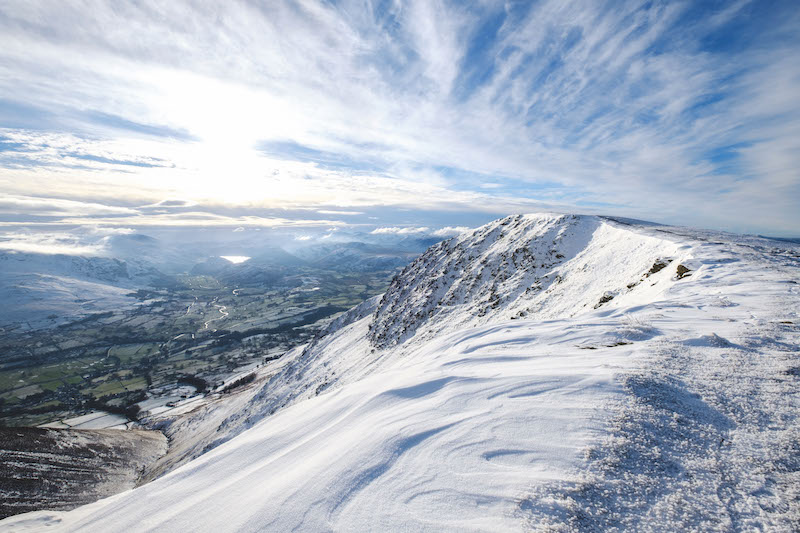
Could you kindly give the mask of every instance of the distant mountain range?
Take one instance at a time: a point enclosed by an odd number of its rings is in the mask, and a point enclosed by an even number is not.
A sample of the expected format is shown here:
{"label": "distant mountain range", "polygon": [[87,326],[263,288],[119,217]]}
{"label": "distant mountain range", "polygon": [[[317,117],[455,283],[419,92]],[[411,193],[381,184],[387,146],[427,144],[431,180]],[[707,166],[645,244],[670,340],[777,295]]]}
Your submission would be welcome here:
{"label": "distant mountain range", "polygon": [[0,325],[16,322],[42,322],[48,319],[74,319],[90,313],[102,312],[110,309],[132,307],[137,301],[127,295],[137,288],[157,286],[168,282],[169,278],[145,260],[133,259],[124,260],[115,258],[40,254],[17,252],[0,252],[0,298],[5,304],[0,309]]}
{"label": "distant mountain range", "polygon": [[[162,239],[139,233],[112,235],[105,239],[103,255],[93,256],[0,251],[0,298],[9,304],[0,309],[0,325],[21,322],[46,325],[54,320],[75,319],[87,314],[137,305],[137,300],[130,295],[137,289],[172,286],[179,274],[212,276],[225,285],[263,287],[282,282],[284,277],[296,274],[299,267],[312,271],[365,272],[390,271],[405,266],[438,238],[399,235],[341,234],[333,238],[298,241],[288,236],[273,236],[257,233],[242,236],[234,235],[230,242],[211,239],[207,241]],[[237,265],[223,259],[221,255],[242,255],[250,258]]]}

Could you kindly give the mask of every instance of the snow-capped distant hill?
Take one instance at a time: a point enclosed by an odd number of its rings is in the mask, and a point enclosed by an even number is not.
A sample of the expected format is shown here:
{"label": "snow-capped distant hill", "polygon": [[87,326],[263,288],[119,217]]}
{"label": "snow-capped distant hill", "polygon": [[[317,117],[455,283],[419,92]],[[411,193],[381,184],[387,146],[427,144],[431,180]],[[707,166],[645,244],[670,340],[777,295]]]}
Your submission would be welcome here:
{"label": "snow-capped distant hill", "polygon": [[260,249],[258,255],[238,264],[234,264],[224,258],[217,256],[211,257],[193,266],[190,272],[194,275],[210,275],[225,284],[247,286],[262,286],[275,283],[289,275],[296,274],[296,267],[305,266],[305,262],[279,248]]}
{"label": "snow-capped distant hill", "polygon": [[50,254],[40,254],[16,252],[3,252],[0,256],[0,271],[3,275],[20,274],[35,272],[53,275],[65,275],[76,278],[115,284],[125,284],[134,285],[155,280],[161,278],[162,274],[151,265],[143,261],[130,260],[126,261],[114,258],[104,257],[87,257],[74,255]]}
{"label": "snow-capped distant hill", "polygon": [[[57,248],[41,243],[32,253],[23,237],[8,238],[17,249],[6,242],[7,250],[0,251],[0,298],[10,304],[0,310],[0,325],[25,324],[36,328],[81,318],[89,314],[127,308],[138,304],[136,299],[128,296],[132,291],[160,286],[174,286],[175,277],[186,273],[211,276],[224,285],[245,287],[292,286],[301,283],[297,278],[299,267],[312,276],[315,272],[384,272],[404,266],[423,251],[422,244],[430,240],[400,236],[381,236],[382,245],[348,240],[332,243],[332,239],[298,240],[291,234],[263,234],[259,232],[221,232],[159,231],[156,237],[127,230],[110,234],[88,232],[51,236],[50,241],[63,241],[70,245]],[[235,265],[221,257],[240,255],[250,259]],[[58,255],[52,250],[66,250]],[[372,238],[365,234],[358,234],[364,238]]]}
{"label": "snow-capped distant hill", "polygon": [[307,259],[309,263],[317,267],[333,270],[357,272],[364,272],[382,270],[390,270],[404,266],[419,255],[422,250],[408,250],[403,248],[387,247],[361,242],[344,242],[327,245],[319,245],[295,251],[299,256]]}
{"label": "snow-capped distant hill", "polygon": [[531,215],[505,218],[432,247],[398,275],[384,295],[373,298],[338,318],[313,342],[284,356],[275,367],[267,367],[252,388],[225,401],[214,398],[184,417],[151,420],[168,434],[172,446],[161,467],[170,473],[138,489],[65,513],[39,512],[0,521],[0,529],[124,531],[161,530],[447,531],[550,530],[791,530],[800,517],[800,460],[797,455],[800,364],[800,247],[761,239],[581,216]]}
{"label": "snow-capped distant hill", "polygon": [[137,288],[149,286],[164,280],[164,275],[150,264],[141,260],[123,260],[105,257],[88,257],[73,255],[14,252],[0,252],[0,298],[5,304],[0,309],[0,324],[44,320],[49,316],[74,319],[90,313],[135,306],[137,301],[127,295]]}
{"label": "snow-capped distant hill", "polygon": [[165,242],[160,239],[140,233],[125,233],[116,235],[110,235],[105,240],[105,256],[121,260],[130,263],[146,264],[166,274],[174,274],[184,272],[203,257],[203,251],[189,245],[184,245],[180,242],[176,243]]}

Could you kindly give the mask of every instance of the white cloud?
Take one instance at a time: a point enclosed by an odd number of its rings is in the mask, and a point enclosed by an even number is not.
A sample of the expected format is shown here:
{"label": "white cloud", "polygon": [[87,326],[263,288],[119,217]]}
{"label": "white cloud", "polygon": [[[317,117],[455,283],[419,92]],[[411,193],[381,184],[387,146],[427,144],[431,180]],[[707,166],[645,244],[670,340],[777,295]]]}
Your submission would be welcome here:
{"label": "white cloud", "polygon": [[431,232],[431,235],[439,237],[449,237],[457,235],[470,230],[471,228],[463,226],[459,226],[455,227],[447,226]]}
{"label": "white cloud", "polygon": [[0,250],[16,252],[52,255],[58,254],[84,256],[99,256],[105,253],[104,241],[92,242],[85,242],[74,234],[58,233],[7,233],[0,236]]}
{"label": "white cloud", "polygon": [[159,202],[145,206],[142,206],[142,208],[159,208],[163,209],[176,208],[186,208],[196,206],[196,202],[186,200],[178,199],[171,199],[167,200],[163,200]]}
{"label": "white cloud", "polygon": [[133,228],[119,227],[114,227],[94,225],[89,227],[83,228],[91,234],[105,237],[117,235],[129,235],[137,232]]}
{"label": "white cloud", "polygon": [[[157,213],[145,215],[139,214],[134,216],[112,217],[100,217],[86,218],[77,216],[67,217],[59,220],[58,224],[81,225],[98,224],[112,226],[130,226],[145,227],[149,226],[180,227],[198,226],[203,227],[270,227],[274,228],[285,227],[314,227],[334,225],[347,225],[343,222],[331,220],[313,220],[249,215],[239,216],[230,216],[207,212],[198,211],[183,213]],[[3,223],[7,226],[14,223]]]}
{"label": "white cloud", "polygon": [[353,216],[365,214],[360,211],[355,211],[333,210],[318,210],[316,211],[318,214],[331,215]]}
{"label": "white cloud", "polygon": [[335,235],[339,228],[337,227],[329,227],[326,233],[319,238],[322,239],[326,239],[330,238],[334,235]]}
{"label": "white cloud", "polygon": [[131,215],[137,213],[135,209],[108,205],[57,198],[49,198],[0,194],[0,213],[52,216],[79,215]]}
{"label": "white cloud", "polygon": [[[44,190],[61,197],[151,207],[165,198],[181,198],[199,205],[256,206],[319,209],[321,214],[352,216],[367,207],[402,206],[423,209],[467,209],[515,211],[608,204],[617,212],[666,220],[733,225],[746,213],[756,222],[765,211],[778,212],[769,227],[798,228],[800,215],[785,199],[797,199],[799,152],[795,143],[800,85],[796,9],[778,14],[763,34],[747,33],[753,44],[735,52],[704,50],[701,41],[722,24],[747,17],[757,3],[737,1],[693,21],[684,15],[701,4],[635,1],[617,5],[550,0],[534,3],[520,20],[506,19],[494,41],[471,43],[492,10],[501,11],[505,4],[419,1],[387,3],[386,13],[362,3],[227,3],[223,9],[195,3],[146,1],[134,4],[6,2],[0,9],[0,31],[5,36],[0,58],[0,93],[17,96],[57,122],[53,130],[75,132],[71,135],[14,130],[1,132],[13,150],[0,150],[0,189],[23,197]],[[303,148],[285,157],[303,159],[303,154],[333,154],[336,165],[265,157],[254,148],[262,141],[287,141]],[[723,170],[706,152],[733,145],[739,168]],[[86,118],[87,109],[105,115],[103,120]],[[457,171],[482,175],[482,179],[461,177]],[[513,190],[504,185],[503,178],[514,179]]]}
{"label": "white cloud", "polygon": [[450,237],[471,229],[465,226],[461,226],[455,227],[449,226],[434,230],[426,226],[418,227],[411,226],[399,227],[395,226],[393,227],[380,227],[373,230],[369,233],[379,235],[422,235],[438,237]]}
{"label": "white cloud", "polygon": [[423,234],[429,231],[429,227],[380,227],[375,229],[370,232],[372,234],[393,234],[400,235]]}

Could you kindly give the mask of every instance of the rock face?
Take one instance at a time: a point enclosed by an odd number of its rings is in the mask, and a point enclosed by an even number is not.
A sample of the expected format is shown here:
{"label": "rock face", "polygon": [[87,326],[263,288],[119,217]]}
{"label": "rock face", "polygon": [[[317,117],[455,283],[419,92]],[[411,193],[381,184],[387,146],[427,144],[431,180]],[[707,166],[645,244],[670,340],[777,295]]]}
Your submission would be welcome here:
{"label": "rock face", "polygon": [[167,439],[160,432],[135,430],[72,430],[29,428],[3,428],[0,432],[0,518],[41,509],[68,510],[134,487],[148,466],[167,451]]}

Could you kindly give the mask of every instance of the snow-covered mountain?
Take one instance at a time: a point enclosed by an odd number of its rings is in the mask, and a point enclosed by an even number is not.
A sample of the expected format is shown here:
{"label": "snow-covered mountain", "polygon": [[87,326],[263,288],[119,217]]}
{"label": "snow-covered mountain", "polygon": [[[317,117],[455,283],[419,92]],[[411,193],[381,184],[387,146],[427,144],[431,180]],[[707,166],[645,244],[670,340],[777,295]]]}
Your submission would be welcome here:
{"label": "snow-covered mountain", "polygon": [[0,529],[88,531],[194,530],[415,531],[582,530],[791,530],[800,517],[799,398],[800,360],[800,246],[763,239],[582,216],[530,215],[505,218],[433,246],[397,276],[387,291],[342,315],[310,344],[289,353],[273,366],[267,366],[250,388],[227,399],[213,398],[184,416],[149,420],[170,437],[170,451],[153,474],[169,473],[141,487],[67,513],[37,512],[0,521]]}
{"label": "snow-covered mountain", "polygon": [[425,248],[405,247],[402,242],[385,246],[357,241],[349,241],[326,244],[314,243],[313,245],[294,249],[293,253],[315,267],[332,270],[356,272],[363,272],[381,270],[390,270],[404,266],[421,253]]}
{"label": "snow-covered mountain", "polygon": [[167,241],[148,235],[140,233],[122,233],[124,234],[111,235],[103,239],[105,256],[121,260],[130,263],[137,263],[150,265],[157,270],[166,274],[177,274],[188,270],[191,266],[205,257],[203,247],[180,241]]}
{"label": "snow-covered mountain", "polygon": [[574,315],[599,306],[619,295],[621,301],[638,298],[643,288],[638,287],[641,274],[663,257],[673,257],[678,249],[656,239],[622,239],[616,229],[595,219],[580,217],[531,217],[516,216],[497,221],[459,239],[450,239],[432,247],[399,275],[380,302],[370,333],[372,344],[383,348],[399,344],[416,334],[421,327],[430,335],[441,331],[530,316],[541,319]]}
{"label": "snow-covered mountain", "polygon": [[[279,233],[264,235],[260,232],[169,232],[163,229],[154,236],[128,231],[108,235],[90,232],[43,237],[6,237],[6,248],[0,251],[0,299],[10,304],[0,309],[0,326],[24,323],[33,327],[44,327],[66,320],[80,318],[89,314],[132,307],[140,303],[130,295],[134,290],[175,285],[175,277],[184,274],[213,276],[221,284],[252,287],[257,286],[297,284],[297,280],[286,281],[298,273],[298,268],[312,271],[367,272],[390,271],[406,265],[423,251],[431,238],[396,236],[374,236],[362,233],[297,241],[297,235]],[[241,256],[249,258],[246,262],[234,264],[222,257]]]}
{"label": "snow-covered mountain", "polygon": [[115,258],[58,254],[49,254],[3,251],[0,255],[0,300],[5,303],[0,309],[0,324],[28,321],[40,321],[51,315],[76,318],[89,313],[134,306],[138,301],[128,296],[134,289],[153,285],[163,280],[165,276],[148,262],[135,259],[123,260]]}
{"label": "snow-covered mountain", "polygon": [[269,285],[277,282],[289,275],[296,273],[297,267],[304,266],[304,261],[276,247],[276,248],[258,250],[259,254],[242,263],[234,264],[220,256],[213,256],[193,266],[190,274],[197,275],[210,275],[225,284],[247,286]]}

